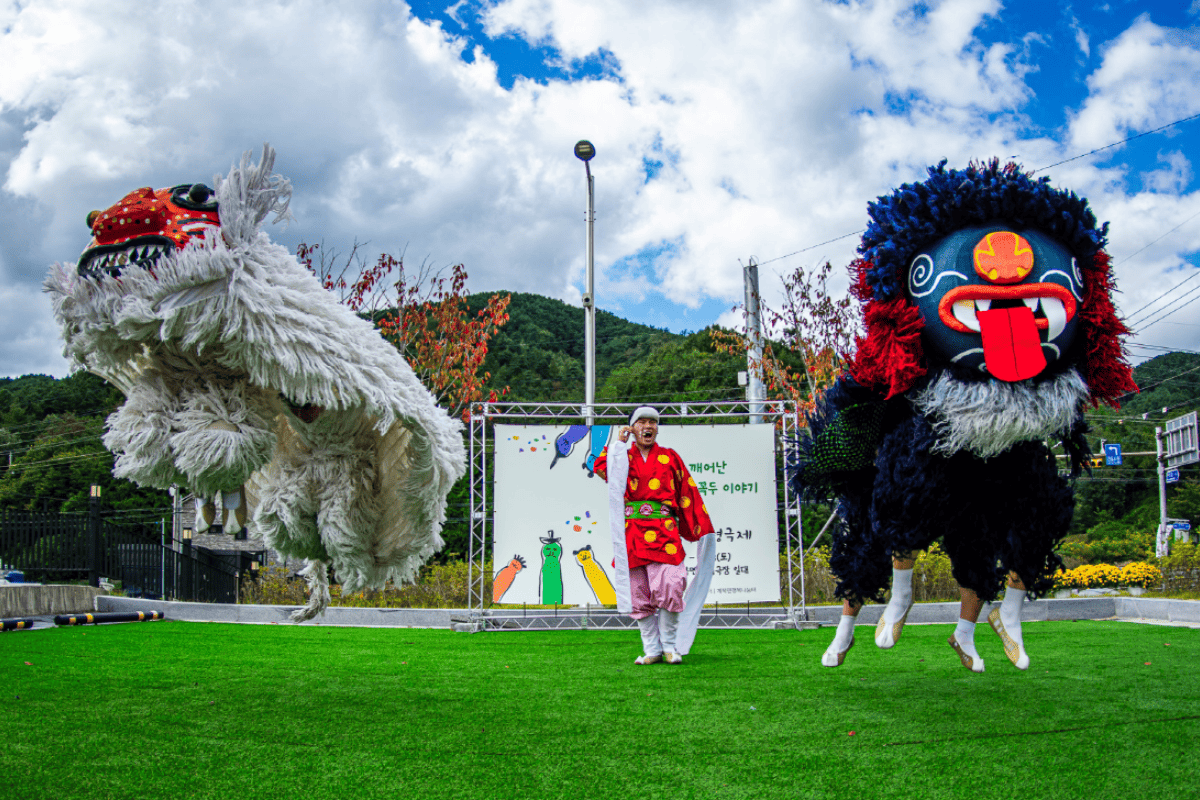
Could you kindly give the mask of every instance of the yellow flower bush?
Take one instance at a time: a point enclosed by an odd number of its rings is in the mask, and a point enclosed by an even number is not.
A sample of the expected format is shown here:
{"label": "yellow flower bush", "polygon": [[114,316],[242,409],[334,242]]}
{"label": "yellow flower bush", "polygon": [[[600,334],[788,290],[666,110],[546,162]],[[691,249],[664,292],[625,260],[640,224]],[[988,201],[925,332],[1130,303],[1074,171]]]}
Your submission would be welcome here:
{"label": "yellow flower bush", "polygon": [[1142,562],[1134,562],[1125,566],[1121,571],[1121,585],[1146,588],[1161,584],[1163,579],[1161,571],[1155,566]]}
{"label": "yellow flower bush", "polygon": [[1067,589],[1078,588],[1074,582],[1074,577],[1071,573],[1074,571],[1066,571],[1059,568],[1052,577],[1053,584],[1051,588],[1055,591],[1063,590]]}
{"label": "yellow flower bush", "polygon": [[1083,589],[1108,587],[1114,588],[1121,584],[1121,572],[1117,567],[1107,564],[1092,564],[1079,566],[1071,572],[1076,573],[1076,578],[1079,588]]}
{"label": "yellow flower bush", "polygon": [[[1099,564],[1083,565],[1070,570],[1058,570],[1053,577],[1053,586],[1055,590],[1066,589],[1116,588],[1122,586],[1147,586],[1161,581],[1161,573],[1151,565],[1139,563],[1129,565],[1125,571],[1110,564]],[[1132,567],[1132,571],[1127,572]]]}

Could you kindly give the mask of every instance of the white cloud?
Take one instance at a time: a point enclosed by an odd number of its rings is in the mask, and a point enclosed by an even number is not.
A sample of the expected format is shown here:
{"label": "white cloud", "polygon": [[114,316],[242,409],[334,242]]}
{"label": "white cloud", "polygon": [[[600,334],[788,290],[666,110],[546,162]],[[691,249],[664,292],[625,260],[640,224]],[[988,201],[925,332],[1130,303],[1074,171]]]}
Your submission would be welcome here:
{"label": "white cloud", "polygon": [[[1005,12],[999,0],[820,3],[756,0],[739,3],[616,0],[600,5],[557,0],[506,0],[485,6],[487,30],[554,48],[568,67],[603,52],[611,73],[599,79],[498,84],[496,63],[466,38],[466,26],[422,22],[391,0],[339,4],[324,0],[247,4],[222,0],[96,5],[82,0],[42,0],[0,7],[0,115],[0,265],[7,290],[32,298],[49,259],[72,260],[85,242],[84,215],[137,187],[207,179],[266,139],[280,151],[276,168],[294,180],[296,224],[271,234],[285,243],[321,241],[344,252],[355,239],[435,265],[465,262],[473,290],[534,291],[577,303],[583,279],[584,175],[570,148],[581,137],[595,142],[597,293],[604,309],[658,295],[690,309],[713,297],[733,304],[742,298],[740,258],[771,259],[863,228],[866,203],[945,157],[956,167],[973,158],[1015,155],[1027,166],[1042,166],[1187,114],[1200,68],[1196,48],[1144,18],[1107,45],[1064,143],[1050,136],[1024,138],[1033,31],[1007,42],[984,43],[976,32]],[[1148,212],[1136,203],[1143,185],[1159,221],[1184,218],[1192,172],[1183,147],[1173,146],[1160,167],[1137,174],[1120,164],[1100,170],[1083,160],[1054,169],[1055,182],[1090,194],[1114,222],[1114,244],[1131,252],[1164,230],[1123,215]],[[774,271],[831,260],[838,267],[853,259],[855,236],[764,267],[763,292],[775,297]],[[46,333],[44,310],[25,303],[25,344],[49,364],[60,344]],[[1142,269],[1167,270],[1180,265],[1181,245]],[[479,6],[460,2],[453,7],[460,23]],[[23,370],[18,359],[0,362],[0,375]],[[646,162],[662,164],[648,180]]]}
{"label": "white cloud", "polygon": [[1171,30],[1155,25],[1145,14],[1104,50],[1102,66],[1088,78],[1089,97],[1071,123],[1070,142],[1074,150],[1085,151],[1118,141],[1133,133],[1145,131],[1200,112],[1200,97],[1194,89],[1200,80],[1200,48],[1183,43]]}

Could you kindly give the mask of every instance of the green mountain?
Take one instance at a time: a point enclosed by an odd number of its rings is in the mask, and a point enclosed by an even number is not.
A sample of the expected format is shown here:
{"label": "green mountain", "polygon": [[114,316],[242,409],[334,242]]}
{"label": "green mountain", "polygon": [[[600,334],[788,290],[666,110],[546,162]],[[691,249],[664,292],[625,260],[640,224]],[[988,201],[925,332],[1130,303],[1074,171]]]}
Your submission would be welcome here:
{"label": "green mountain", "polygon": [[[706,331],[682,335],[635,323],[598,309],[596,315],[596,396],[598,400],[625,401],[686,398],[686,393],[718,391],[722,397],[738,393],[737,371],[745,368],[743,359],[715,353]],[[584,398],[585,341],[584,310],[553,299],[526,293],[511,293],[508,322],[492,339],[483,369],[491,373],[492,388],[510,387],[505,401],[583,402]],[[479,294],[468,297],[469,308],[482,309],[489,295]]]}

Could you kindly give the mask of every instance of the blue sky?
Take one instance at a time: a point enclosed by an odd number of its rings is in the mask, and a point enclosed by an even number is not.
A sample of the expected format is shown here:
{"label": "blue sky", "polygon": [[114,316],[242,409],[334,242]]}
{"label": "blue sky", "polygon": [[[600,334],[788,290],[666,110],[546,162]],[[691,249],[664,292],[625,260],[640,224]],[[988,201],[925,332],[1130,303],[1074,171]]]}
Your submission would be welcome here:
{"label": "blue sky", "polygon": [[678,331],[740,321],[742,263],[757,257],[765,302],[778,302],[780,276],[830,260],[842,289],[869,201],[946,157],[953,166],[995,155],[1022,163],[1081,193],[1112,226],[1110,245],[1119,283],[1118,307],[1138,328],[1129,351],[1138,360],[1168,349],[1200,349],[1200,227],[1200,203],[1192,157],[1200,140],[1200,118],[1108,148],[1124,139],[1200,114],[1200,2],[1083,2],[1065,6],[1022,0],[867,1],[761,0],[727,3],[613,0],[601,6],[562,0],[471,0],[435,2],[291,0],[252,7],[229,0],[112,7],[102,16],[85,0],[0,3],[0,300],[10,312],[0,320],[0,376],[68,369],[40,284],[50,262],[73,260],[88,238],[82,218],[134,188],[209,179],[265,140],[278,149],[277,169],[293,180],[295,223],[269,231],[281,243],[323,242],[328,250],[403,253],[410,264],[466,264],[472,291],[534,291],[578,305],[584,282],[584,172],[571,147],[583,137],[596,146],[598,307],[633,320]]}

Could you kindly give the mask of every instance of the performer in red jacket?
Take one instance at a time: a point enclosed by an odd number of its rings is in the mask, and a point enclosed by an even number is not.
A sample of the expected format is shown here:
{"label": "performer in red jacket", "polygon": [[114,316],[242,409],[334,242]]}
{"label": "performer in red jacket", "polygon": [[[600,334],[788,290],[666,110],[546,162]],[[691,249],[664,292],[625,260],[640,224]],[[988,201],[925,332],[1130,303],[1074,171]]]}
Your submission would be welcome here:
{"label": "performer in red jacket", "polygon": [[[701,495],[677,451],[657,445],[658,411],[645,405],[631,415],[631,427],[622,428],[618,435],[623,444],[633,433],[634,443],[628,450],[628,475],[624,494],[625,540],[633,618],[638,620],[645,653],[634,663],[649,664],[662,660],[674,664],[683,661],[675,646],[679,614],[684,608],[684,592],[687,584],[682,538],[694,542],[714,530]],[[594,470],[602,479],[608,480],[608,453],[606,448],[595,462]]]}

